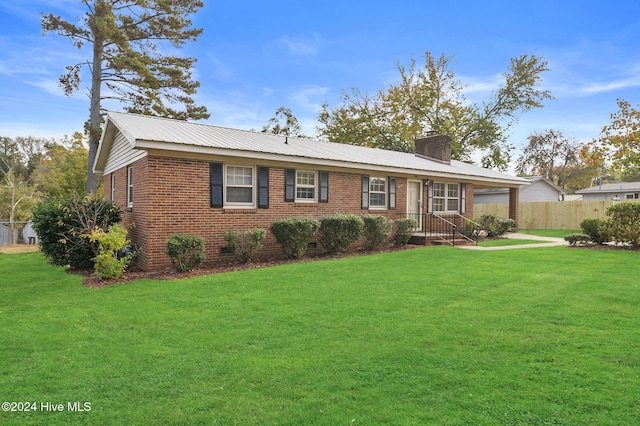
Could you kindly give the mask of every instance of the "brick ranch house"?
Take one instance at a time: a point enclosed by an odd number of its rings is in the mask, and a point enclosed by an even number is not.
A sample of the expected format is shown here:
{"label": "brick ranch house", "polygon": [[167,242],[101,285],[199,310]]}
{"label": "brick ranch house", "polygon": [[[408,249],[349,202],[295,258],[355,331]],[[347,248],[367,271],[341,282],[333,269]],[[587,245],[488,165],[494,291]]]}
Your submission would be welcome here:
{"label": "brick ranch house", "polygon": [[[123,222],[129,227],[129,239],[143,249],[137,260],[138,266],[146,270],[157,270],[170,266],[170,259],[165,253],[166,241],[174,233],[188,233],[202,236],[206,242],[206,257],[211,261],[230,259],[222,233],[235,229],[269,228],[274,220],[297,216],[322,217],[338,213],[357,214],[379,214],[393,220],[410,213],[423,221],[427,214],[459,214],[472,218],[473,196],[475,188],[506,187],[510,189],[511,218],[517,218],[518,189],[526,180],[451,159],[449,138],[433,134],[416,141],[416,155],[337,143],[290,137],[127,113],[109,112],[94,165],[95,172],[103,174],[105,198],[112,200],[123,209]],[[280,254],[280,248],[269,231],[259,255]]]}

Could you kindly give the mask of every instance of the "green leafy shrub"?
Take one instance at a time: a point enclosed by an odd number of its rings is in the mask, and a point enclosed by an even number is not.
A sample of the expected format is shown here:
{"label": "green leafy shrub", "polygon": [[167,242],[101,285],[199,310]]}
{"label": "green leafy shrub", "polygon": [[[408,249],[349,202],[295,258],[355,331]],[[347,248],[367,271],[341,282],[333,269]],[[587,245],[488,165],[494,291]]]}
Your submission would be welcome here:
{"label": "green leafy shrub", "polygon": [[481,225],[482,229],[486,231],[488,237],[494,237],[492,238],[503,236],[505,233],[513,231],[515,227],[515,221],[512,219],[504,219],[492,214],[484,215],[479,218],[474,219],[474,221]]}
{"label": "green leafy shrub", "polygon": [[99,254],[93,258],[95,275],[101,279],[116,279],[121,277],[131,261],[135,253],[130,253],[124,256],[119,256],[120,253],[129,246],[130,242],[127,238],[127,230],[119,224],[111,224],[107,232],[100,228],[95,228],[93,232],[89,235],[89,240],[94,243],[97,243],[99,248]]}
{"label": "green leafy shrub", "polygon": [[174,268],[179,272],[185,272],[193,269],[201,264],[205,259],[205,242],[203,238],[197,235],[183,234],[174,234],[167,240],[166,247],[166,254],[170,256]]}
{"label": "green leafy shrub", "polygon": [[367,250],[375,250],[380,248],[388,239],[391,233],[393,222],[387,219],[386,217],[377,215],[366,215],[362,217],[364,225],[363,229],[364,247]]}
{"label": "green leafy shrub", "polygon": [[320,222],[315,219],[303,217],[295,217],[276,221],[271,224],[270,229],[277,241],[281,246],[284,254],[290,258],[300,258],[305,254],[308,244],[313,238],[320,227]]}
{"label": "green leafy shrub", "polygon": [[394,239],[394,244],[397,246],[402,246],[407,245],[411,237],[418,227],[418,222],[413,218],[402,218],[394,221],[395,230]]}
{"label": "green leafy shrub", "polygon": [[589,235],[585,234],[578,233],[574,233],[566,236],[564,238],[565,241],[569,242],[571,246],[575,246],[578,243],[586,244],[587,242],[591,241],[591,237]]}
{"label": "green leafy shrub", "polygon": [[121,212],[117,205],[94,195],[83,197],[74,197],[55,200],[40,204],[33,211],[33,226],[38,236],[41,249],[50,264],[59,266],[84,267],[89,267],[93,266],[93,260],[99,253],[98,243],[90,241],[89,235],[97,228],[107,231],[110,225],[120,221]]}
{"label": "green leafy shrub", "polygon": [[236,259],[239,263],[245,263],[250,262],[255,252],[261,247],[261,241],[266,237],[266,231],[263,229],[252,229],[254,230],[242,231],[235,230],[224,233],[224,237],[233,252]]}
{"label": "green leafy shrub", "polygon": [[597,244],[602,244],[608,241],[608,239],[603,227],[604,223],[601,219],[589,218],[584,220],[580,223],[580,227],[583,233],[587,235],[591,241]]}
{"label": "green leafy shrub", "polygon": [[362,217],[354,215],[337,214],[333,216],[320,218],[319,241],[328,253],[338,253],[345,252],[351,244],[358,240],[362,235],[364,224]]}
{"label": "green leafy shrub", "polygon": [[610,239],[619,243],[625,243],[629,244],[635,249],[640,248],[640,203],[636,202],[622,202],[613,205],[607,208],[607,214],[609,218],[599,231],[604,232]]}

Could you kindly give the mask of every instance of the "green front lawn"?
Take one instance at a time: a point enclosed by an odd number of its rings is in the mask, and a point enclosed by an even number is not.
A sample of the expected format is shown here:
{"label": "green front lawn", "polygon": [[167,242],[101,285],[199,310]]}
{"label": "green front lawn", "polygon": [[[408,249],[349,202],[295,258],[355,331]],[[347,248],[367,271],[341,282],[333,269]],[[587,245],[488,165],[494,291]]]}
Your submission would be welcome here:
{"label": "green front lawn", "polygon": [[[434,247],[363,257],[302,263],[172,281],[141,281],[95,289],[81,287],[82,278],[46,264],[41,254],[0,255],[0,401],[36,401],[37,412],[0,412],[0,424],[125,424],[129,425],[288,424],[302,425],[457,424],[590,424],[607,425],[640,424],[640,279],[638,252],[577,250],[561,247],[498,251],[471,251],[448,247]],[[90,402],[91,411],[69,412],[67,402]],[[44,402],[64,403],[64,412],[40,411]]]}
{"label": "green front lawn", "polygon": [[550,241],[536,240],[526,239],[504,238],[499,238],[497,239],[487,239],[478,241],[478,246],[485,247],[507,246],[512,245],[534,244],[545,243]]}

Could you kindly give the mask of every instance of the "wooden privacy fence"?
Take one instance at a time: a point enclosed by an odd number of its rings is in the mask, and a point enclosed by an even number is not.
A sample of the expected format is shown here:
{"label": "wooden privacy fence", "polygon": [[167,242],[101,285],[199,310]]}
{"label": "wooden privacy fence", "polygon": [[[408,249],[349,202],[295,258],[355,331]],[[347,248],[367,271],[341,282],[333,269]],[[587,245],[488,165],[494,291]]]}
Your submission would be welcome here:
{"label": "wooden privacy fence", "polygon": [[[586,201],[531,202],[519,203],[518,212],[519,229],[560,229],[579,230],[581,221],[587,218],[595,218],[602,219],[606,218],[606,209],[613,204],[612,200],[590,200]],[[500,217],[508,218],[508,203],[493,203],[491,204],[474,204],[474,217],[479,217],[488,214],[494,214]]]}

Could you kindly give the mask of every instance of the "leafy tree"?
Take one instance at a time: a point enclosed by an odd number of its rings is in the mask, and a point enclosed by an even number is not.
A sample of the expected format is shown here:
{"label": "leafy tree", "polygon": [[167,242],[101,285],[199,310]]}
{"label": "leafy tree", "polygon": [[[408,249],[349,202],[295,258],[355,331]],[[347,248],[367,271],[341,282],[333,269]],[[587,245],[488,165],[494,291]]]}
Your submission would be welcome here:
{"label": "leafy tree", "polygon": [[82,133],[76,132],[71,139],[66,138],[60,143],[54,143],[49,146],[46,157],[41,160],[33,174],[33,181],[36,186],[50,198],[63,198],[77,194],[81,194],[85,191],[87,176],[86,172],[88,163],[88,154],[82,140]]}
{"label": "leafy tree", "polygon": [[585,156],[591,163],[597,166],[609,167],[615,171],[624,171],[627,169],[640,166],[640,110],[635,108],[628,102],[618,98],[617,103],[619,111],[610,115],[611,123],[603,127],[599,138],[591,142]]}
{"label": "leafy tree", "polygon": [[[188,41],[195,41],[203,29],[192,28],[188,16],[204,5],[200,0],[167,1],[163,0],[81,0],[87,10],[86,14],[77,24],[52,14],[43,14],[41,25],[44,33],[52,32],[70,39],[74,46],[80,49],[87,44],[91,45],[92,58],[66,67],[66,72],[60,77],[59,82],[66,95],[70,95],[80,88],[82,68],[88,67],[91,75],[90,102],[90,113],[87,129],[89,140],[88,175],[86,193],[93,193],[98,189],[99,179],[92,171],[101,132],[102,100],[113,99],[127,103],[126,111],[184,119],[200,119],[209,117],[204,106],[196,106],[192,97],[200,83],[192,79],[191,69],[197,59],[163,54],[169,45],[179,48]],[[173,109],[177,105],[183,105],[184,110]],[[106,94],[102,92],[103,84],[107,89]]]}
{"label": "leafy tree", "polygon": [[26,140],[33,141],[35,138],[17,138],[16,140],[6,137],[0,137],[0,221],[9,221],[13,230],[14,228],[14,222],[24,221],[28,219],[34,206],[41,200],[42,196],[27,180],[29,177],[29,167],[27,167],[28,161],[24,162],[26,150],[22,149],[21,141]]}
{"label": "leafy tree", "polygon": [[542,176],[565,189],[573,171],[576,175],[581,171],[580,164],[580,155],[581,145],[577,140],[564,137],[560,131],[551,129],[541,133],[536,132],[528,137],[529,143],[523,150],[522,155],[518,158],[516,166],[516,172],[520,175],[533,175]]}
{"label": "leafy tree", "polygon": [[9,222],[13,225],[14,222],[20,222],[28,220],[34,207],[43,199],[43,195],[35,187],[24,180],[24,178],[9,171],[0,180],[0,221]]}
{"label": "leafy tree", "polygon": [[14,140],[8,137],[0,137],[0,172],[3,176],[9,172],[15,173],[16,169],[22,166],[22,160],[18,145]]}
{"label": "leafy tree", "polygon": [[482,163],[484,167],[507,168],[512,148],[507,142],[508,130],[517,121],[518,113],[541,107],[543,100],[552,98],[550,92],[538,89],[542,74],[548,70],[546,60],[534,55],[525,55],[511,59],[509,71],[503,73],[504,83],[485,101],[479,104],[468,102],[463,95],[464,85],[456,79],[451,67],[452,58],[442,55],[436,60],[428,50],[425,54],[424,67],[420,68],[412,57],[408,67],[398,65],[399,82],[372,96],[361,93],[357,88],[343,94],[343,104],[332,110],[325,104],[319,116],[318,133],[333,141],[407,152],[415,150],[413,140],[431,130],[450,136],[452,140],[452,158],[469,162],[472,154],[479,149],[483,154]]}
{"label": "leafy tree", "polygon": [[45,157],[47,148],[52,145],[52,141],[46,139],[29,136],[25,137],[18,136],[14,139],[6,137],[0,137],[0,171],[4,173],[11,171],[15,175],[27,181],[31,180],[32,174],[40,160]]}
{"label": "leafy tree", "polygon": [[15,140],[18,147],[21,153],[23,165],[23,175],[26,180],[32,181],[33,173],[42,159],[46,157],[46,152],[49,147],[51,147],[54,142],[51,140],[29,136],[23,137],[18,136]]}
{"label": "leafy tree", "polygon": [[275,116],[270,119],[269,120],[267,125],[263,126],[262,132],[297,137],[307,137],[302,133],[302,129],[297,118],[292,113],[291,109],[281,106],[276,111]]}
{"label": "leafy tree", "polygon": [[558,179],[559,184],[566,192],[571,193],[575,192],[577,190],[589,187],[597,175],[598,177],[598,170],[597,168],[582,161],[566,167],[554,167],[553,175]]}

